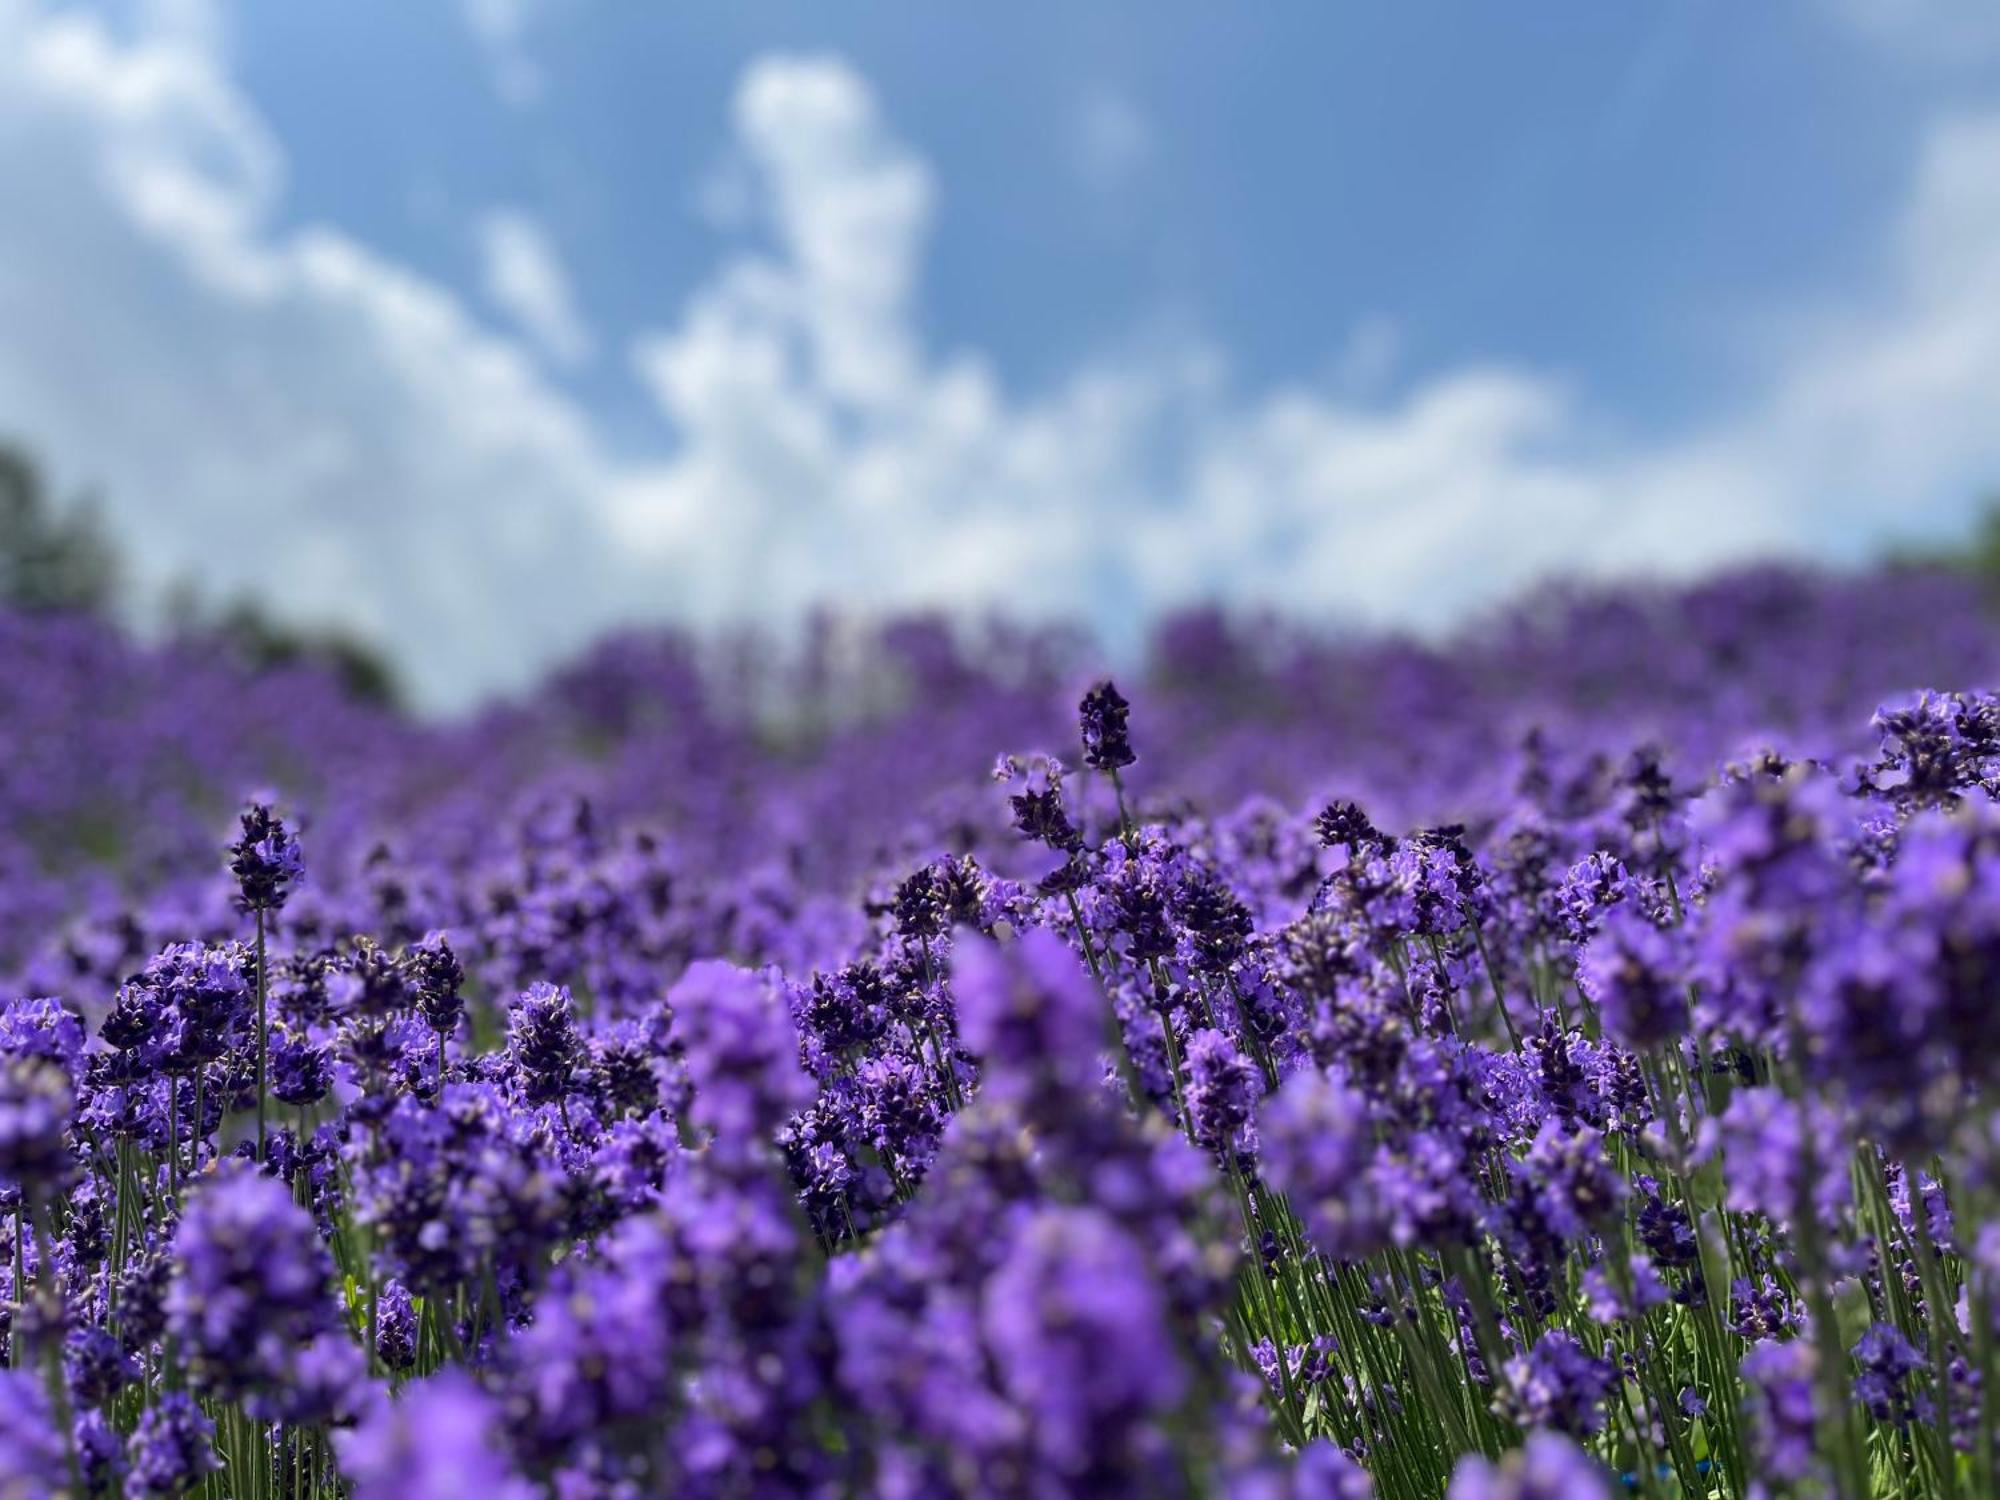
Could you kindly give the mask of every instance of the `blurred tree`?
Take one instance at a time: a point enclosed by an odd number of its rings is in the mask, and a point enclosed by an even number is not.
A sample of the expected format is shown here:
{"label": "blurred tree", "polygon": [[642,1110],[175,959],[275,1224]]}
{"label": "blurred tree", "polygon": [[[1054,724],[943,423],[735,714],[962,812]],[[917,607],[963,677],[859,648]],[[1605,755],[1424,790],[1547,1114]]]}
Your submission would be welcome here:
{"label": "blurred tree", "polygon": [[202,633],[218,640],[254,673],[307,663],[336,676],[350,696],[392,707],[400,702],[400,687],[388,658],[377,647],[339,628],[299,628],[275,619],[259,600],[241,599],[207,622],[183,627],[183,633]]}
{"label": "blurred tree", "polygon": [[[94,498],[83,496],[59,506],[51,497],[42,471],[24,449],[0,441],[0,607],[33,612],[81,611],[110,616],[117,605],[123,569]],[[360,638],[338,628],[304,628],[281,623],[260,600],[243,599],[214,614],[193,582],[182,580],[169,587],[163,613],[171,635],[208,638],[232,652],[253,672],[308,663],[332,674],[356,697],[390,706],[399,702],[398,683],[387,656]]]}
{"label": "blurred tree", "polygon": [[1988,498],[1966,536],[1957,542],[1928,548],[1897,547],[1888,552],[1886,563],[1893,568],[1944,569],[1968,575],[1978,586],[1990,605],[2000,609],[2000,493]]}
{"label": "blurred tree", "polygon": [[0,605],[27,611],[107,611],[115,601],[120,571],[115,548],[105,534],[97,504],[87,496],[58,507],[51,498],[40,470],[25,451],[0,443]]}
{"label": "blurred tree", "polygon": [[1971,536],[1958,552],[1957,563],[1980,579],[1990,593],[2000,594],[2000,495],[1989,499]]}

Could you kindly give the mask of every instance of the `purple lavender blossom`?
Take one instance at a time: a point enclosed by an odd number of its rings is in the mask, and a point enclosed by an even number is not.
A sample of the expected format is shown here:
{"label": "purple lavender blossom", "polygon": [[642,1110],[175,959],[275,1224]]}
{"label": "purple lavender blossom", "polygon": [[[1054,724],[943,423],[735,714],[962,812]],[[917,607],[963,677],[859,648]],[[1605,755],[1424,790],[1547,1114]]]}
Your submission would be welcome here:
{"label": "purple lavender blossom", "polygon": [[312,1222],[281,1183],[240,1166],[226,1165],[192,1194],[172,1244],[178,1267],[164,1301],[169,1332],[179,1341],[194,1388],[222,1399],[242,1401],[254,1415],[304,1421],[343,1403],[347,1392],[322,1388],[334,1348],[316,1348],[314,1340],[341,1329],[341,1317],[331,1289],[333,1266]]}
{"label": "purple lavender blossom", "polygon": [[0,1490],[10,1487],[24,1498],[59,1495],[69,1482],[64,1441],[53,1419],[47,1392],[38,1376],[29,1370],[11,1369],[0,1372],[0,1477]]}
{"label": "purple lavender blossom", "polygon": [[1910,1389],[1910,1378],[1926,1368],[1926,1360],[1905,1335],[1893,1325],[1877,1322],[1867,1329],[1851,1351],[1859,1372],[1855,1379],[1855,1396],[1876,1420],[1905,1426],[1913,1420],[1928,1420],[1934,1405],[1931,1395]]}
{"label": "purple lavender blossom", "polygon": [[1562,1435],[1552,1432],[1531,1432],[1521,1449],[1504,1457],[1498,1464],[1476,1455],[1462,1459],[1452,1476],[1445,1500],[1613,1500],[1612,1478],[1600,1464]]}
{"label": "purple lavender blossom", "polygon": [[407,951],[404,962],[419,1011],[431,1028],[443,1034],[455,1031],[463,1015],[464,1003],[461,991],[465,981],[465,971],[446,933],[433,931]]}
{"label": "purple lavender blossom", "polygon": [[1048,930],[1036,930],[1007,946],[976,939],[959,941],[953,956],[953,985],[961,1034],[968,1049],[982,1061],[982,1092],[997,1101],[1023,1107],[1052,1090],[1067,1098],[1091,1088],[1101,1073],[1097,1060],[1103,1047],[1106,1006],[1073,950]]}
{"label": "purple lavender blossom", "polygon": [[811,1101],[811,1085],[798,1063],[798,1041],[788,1012],[772,988],[756,975],[716,960],[693,964],[668,994],[674,1027],[695,1092],[688,1115],[727,1151],[771,1138],[790,1113]]}
{"label": "purple lavender blossom", "polygon": [[[1080,707],[1089,776],[1042,758],[1003,760],[1006,803],[964,776],[998,745],[1052,744],[1068,732],[1073,642],[1001,630],[971,649],[938,627],[834,639],[780,670],[655,637],[612,643],[538,694],[456,725],[358,711],[304,677],[242,678],[186,643],[151,654],[97,628],[0,621],[9,775],[0,778],[0,969],[15,1000],[0,1005],[0,1340],[62,1374],[63,1416],[36,1369],[9,1375],[0,1474],[67,1489],[70,1450],[87,1491],[179,1493],[228,1455],[227,1485],[387,1495],[1074,1494],[1337,1496],[1504,1498],[1612,1493],[1597,1454],[1689,1494],[1823,1486],[1854,1449],[1926,1500],[1941,1458],[1976,1476],[1984,1447],[1978,1346],[2000,1303],[2000,1229],[1984,1220],[2000,1170],[2000,700],[1980,689],[1876,702],[1908,681],[1994,682],[2000,634],[1956,583],[1757,574],[1686,589],[1557,591],[1451,642],[1343,641],[1210,619],[1175,627],[1147,668],[1148,796],[1127,799],[1130,705],[1106,683]],[[212,870],[214,798],[276,773],[320,807],[310,886],[274,816],[230,852],[270,951],[261,965]],[[285,1106],[258,1152],[247,1117],[264,1097]],[[1463,1452],[1520,1430],[1520,1451]]]}
{"label": "purple lavender blossom", "polygon": [[206,1476],[220,1471],[221,1463],[214,1449],[215,1426],[186,1393],[172,1392],[165,1394],[143,1412],[130,1441],[130,1466],[127,1478],[127,1493],[142,1500],[180,1500]]}
{"label": "purple lavender blossom", "polygon": [[[1829,1144],[1840,1140],[1836,1118],[1823,1106],[1804,1107],[1774,1087],[1758,1087],[1737,1091],[1721,1118],[1705,1122],[1703,1148],[1711,1153],[1720,1150],[1724,1164],[1728,1206],[1740,1212],[1761,1213],[1788,1224],[1809,1208],[1825,1219],[1837,1214],[1852,1194],[1846,1163]],[[1809,1184],[1805,1178],[1808,1159],[1816,1160],[1817,1172]],[[1809,1127],[1817,1137],[1809,1152],[1806,1134]]]}
{"label": "purple lavender blossom", "polygon": [[1187,1048],[1188,1078],[1186,1100],[1188,1117],[1197,1142],[1227,1163],[1248,1145],[1245,1135],[1261,1092],[1261,1081],[1254,1065],[1223,1032],[1214,1028],[1202,1028],[1189,1037]]}
{"label": "purple lavender blossom", "polygon": [[565,1101],[587,1056],[575,1018],[573,1001],[568,988],[538,981],[521,994],[509,1011],[508,1054],[520,1083],[523,1098],[532,1105]]}
{"label": "purple lavender blossom", "polygon": [[1032,1448],[1054,1473],[1085,1483],[1097,1465],[1128,1462],[1144,1451],[1147,1424],[1171,1411],[1185,1390],[1185,1375],[1164,1321],[1165,1307],[1137,1246],[1100,1211],[1088,1208],[1051,1208],[1022,1223],[984,1295],[980,1319],[1002,1386],[1032,1423]]}
{"label": "purple lavender blossom", "polygon": [[1359,1259],[1377,1247],[1383,1235],[1383,1216],[1367,1171],[1375,1146],[1366,1099],[1335,1077],[1307,1067],[1294,1074],[1263,1104],[1258,1121],[1262,1170],[1273,1186],[1288,1195],[1315,1244],[1330,1256]]}
{"label": "purple lavender blossom", "polygon": [[1542,1334],[1524,1355],[1508,1360],[1506,1401],[1510,1412],[1523,1427],[1554,1429],[1579,1439],[1600,1432],[1605,1422],[1604,1401],[1620,1379],[1612,1363],[1589,1353],[1571,1334],[1557,1330]]}
{"label": "purple lavender blossom", "polygon": [[1770,1477],[1784,1483],[1797,1483],[1814,1473],[1816,1430],[1813,1378],[1816,1360],[1811,1344],[1802,1341],[1780,1342],[1755,1343],[1742,1357],[1740,1370],[1744,1385],[1744,1403],[1761,1463]]}
{"label": "purple lavender blossom", "polygon": [[361,1423],[336,1437],[341,1470],[354,1486],[354,1500],[453,1500],[473,1494],[488,1500],[532,1500],[539,1492],[512,1469],[503,1456],[501,1414],[495,1403],[470,1379],[454,1370],[414,1384],[393,1399],[384,1396],[373,1403]]}
{"label": "purple lavender blossom", "polygon": [[271,1044],[269,1056],[270,1092],[275,1099],[292,1106],[307,1106],[319,1103],[331,1092],[334,1080],[335,1060],[331,1049],[300,1034],[280,1032]]}
{"label": "purple lavender blossom", "polygon": [[378,1294],[377,1316],[376,1353],[383,1366],[392,1371],[405,1372],[415,1363],[417,1355],[418,1323],[415,1305],[408,1289],[399,1280],[389,1279]]}
{"label": "purple lavender blossom", "polygon": [[39,997],[9,1001],[0,1006],[0,1057],[36,1057],[56,1064],[72,1077],[77,1076],[82,1068],[85,1037],[83,1022],[76,1013],[55,998]]}
{"label": "purple lavender blossom", "polygon": [[1128,738],[1129,705],[1110,680],[1105,679],[1092,686],[1081,701],[1079,715],[1086,763],[1096,770],[1115,772],[1134,763],[1136,759]]}
{"label": "purple lavender blossom", "polygon": [[239,885],[239,908],[245,912],[278,910],[284,906],[294,885],[304,878],[304,866],[299,843],[267,803],[255,801],[241,813],[241,835],[229,848],[230,868]]}
{"label": "purple lavender blossom", "polygon": [[76,1104],[70,1077],[61,1065],[37,1055],[0,1056],[0,1184],[37,1202],[48,1200],[63,1186],[73,1171],[67,1133]]}
{"label": "purple lavender blossom", "polygon": [[1578,967],[1578,984],[1598,1009],[1607,1034],[1641,1052],[1676,1042],[1687,1033],[1689,1017],[1687,969],[1670,936],[1627,905],[1613,907],[1583,950]]}

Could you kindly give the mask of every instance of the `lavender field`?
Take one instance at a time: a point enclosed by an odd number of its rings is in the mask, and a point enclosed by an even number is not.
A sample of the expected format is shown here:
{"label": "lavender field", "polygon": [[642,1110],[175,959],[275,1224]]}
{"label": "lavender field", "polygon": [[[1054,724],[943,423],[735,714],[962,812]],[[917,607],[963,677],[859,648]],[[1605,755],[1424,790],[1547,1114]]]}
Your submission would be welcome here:
{"label": "lavender field", "polygon": [[1579,1500],[1606,1495],[2000,1497],[2000,1111],[2000,697],[2000,626],[1968,582],[1941,572],[1884,569],[1852,577],[1755,570],[1684,588],[1547,590],[1438,644],[1183,616],[1113,685],[1081,636],[1006,626],[823,628],[801,644],[649,634],[611,640],[517,701],[437,724],[353,696],[312,666],[251,673],[215,644],[142,645],[86,616],[0,615],[0,1497],[1195,1496]]}

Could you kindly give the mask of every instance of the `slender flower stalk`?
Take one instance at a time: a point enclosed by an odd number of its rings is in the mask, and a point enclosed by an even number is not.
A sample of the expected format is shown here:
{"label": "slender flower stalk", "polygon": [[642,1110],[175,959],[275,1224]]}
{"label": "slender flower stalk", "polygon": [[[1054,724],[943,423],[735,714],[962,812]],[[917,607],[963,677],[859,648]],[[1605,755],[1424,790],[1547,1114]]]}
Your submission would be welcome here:
{"label": "slender flower stalk", "polygon": [[241,815],[241,837],[229,847],[230,868],[238,883],[238,907],[255,918],[256,1009],[255,1034],[256,1151],[259,1162],[265,1158],[267,1133],[268,1006],[267,915],[284,907],[293,887],[304,877],[304,867],[298,842],[267,802],[253,802]]}

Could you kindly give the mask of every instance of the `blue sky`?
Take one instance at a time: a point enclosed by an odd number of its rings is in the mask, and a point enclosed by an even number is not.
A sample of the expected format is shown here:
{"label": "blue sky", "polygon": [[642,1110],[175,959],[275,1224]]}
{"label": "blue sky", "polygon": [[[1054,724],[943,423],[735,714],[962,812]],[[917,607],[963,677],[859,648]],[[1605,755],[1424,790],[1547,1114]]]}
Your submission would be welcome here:
{"label": "blue sky", "polygon": [[603,627],[640,618],[789,620],[821,602],[861,612],[934,605],[1085,617],[1115,645],[1154,611],[1198,599],[1432,628],[1553,572],[1691,571],[1751,555],[1853,558],[1886,538],[1950,535],[2000,483],[2000,16],[1986,0],[1334,5],[634,5],[605,0],[290,0],[0,4],[0,430],[39,449],[64,483],[99,487],[149,586],[191,574],[219,595],[253,587],[299,617],[344,620],[395,647],[427,702],[450,706],[516,683]]}

